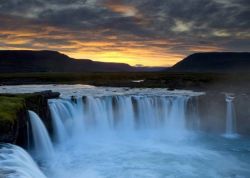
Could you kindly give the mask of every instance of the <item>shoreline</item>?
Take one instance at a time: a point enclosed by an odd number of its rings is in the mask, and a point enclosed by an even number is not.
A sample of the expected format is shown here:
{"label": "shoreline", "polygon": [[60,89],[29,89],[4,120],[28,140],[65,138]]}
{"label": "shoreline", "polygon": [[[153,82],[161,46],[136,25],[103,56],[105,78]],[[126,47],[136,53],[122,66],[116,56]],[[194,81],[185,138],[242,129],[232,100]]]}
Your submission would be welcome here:
{"label": "shoreline", "polygon": [[179,89],[184,90],[200,91],[211,92],[223,92],[246,93],[250,93],[250,73],[234,73],[230,74],[226,73],[180,73],[158,72],[137,72],[133,73],[123,72],[115,73],[111,72],[109,73],[105,72],[101,73],[97,73],[28,73],[0,74],[0,86],[7,85],[14,85],[47,84],[69,84],[67,85],[76,84],[81,84],[97,86],[118,87],[141,88],[165,88],[169,90]]}

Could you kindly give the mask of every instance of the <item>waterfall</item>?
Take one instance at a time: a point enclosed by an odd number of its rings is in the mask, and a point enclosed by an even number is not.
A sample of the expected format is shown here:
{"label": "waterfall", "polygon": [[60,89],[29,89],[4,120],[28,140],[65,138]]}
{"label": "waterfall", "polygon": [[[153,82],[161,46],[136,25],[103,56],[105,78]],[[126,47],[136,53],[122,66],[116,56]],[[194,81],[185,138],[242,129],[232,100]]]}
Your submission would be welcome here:
{"label": "waterfall", "polygon": [[75,101],[62,99],[58,100],[53,99],[49,101],[49,104],[52,117],[52,122],[54,130],[54,136],[57,143],[63,143],[71,135],[79,135],[82,133],[83,127],[83,111],[82,98],[80,98],[76,100]]}
{"label": "waterfall", "polygon": [[33,139],[34,147],[34,152],[38,155],[42,157],[45,157],[50,158],[53,154],[54,153],[53,146],[46,128],[41,120],[37,114],[32,111],[28,111],[31,125]]}
{"label": "waterfall", "polygon": [[234,96],[227,94],[226,95],[226,100],[225,98],[226,102],[226,134],[225,132],[224,136],[230,138],[234,138],[238,136],[237,134],[236,123],[236,116],[234,106],[233,99],[234,101]]}
{"label": "waterfall", "polygon": [[26,151],[19,147],[14,145],[8,144],[3,144],[5,145],[0,145],[0,177],[3,178],[46,178],[46,177],[40,170],[37,165]]}
{"label": "waterfall", "polygon": [[[227,95],[224,104],[227,104],[226,123],[216,122],[216,118],[208,117],[202,118],[207,102],[203,102],[203,98],[199,99],[200,94],[186,91],[169,91],[165,89],[135,89],[104,87],[88,88],[72,86],[60,86],[54,85],[50,87],[62,92],[61,98],[53,99],[47,99],[51,117],[52,144],[48,133],[40,117],[33,112],[29,110],[28,135],[28,145],[32,146],[28,151],[31,155],[21,148],[10,144],[0,144],[0,178],[67,178],[72,177],[76,178],[91,177],[118,177],[122,178],[133,177],[202,177],[206,178],[215,177],[249,177],[250,156],[247,152],[250,143],[248,138],[243,137],[235,141],[218,138],[218,135],[199,132],[199,128],[209,131],[211,125],[217,124],[220,128],[225,125],[225,136],[231,138],[237,136],[235,111],[234,110],[234,99],[233,95]],[[70,97],[75,94],[79,97]]]}
{"label": "waterfall", "polygon": [[[64,118],[62,117],[66,117],[70,116],[70,112],[69,114],[68,112],[68,110],[62,108],[64,107],[63,102],[61,103],[57,103],[59,104],[55,105],[52,103],[50,103],[50,107],[51,115],[53,119],[52,120],[53,127],[55,140],[59,143],[61,143],[67,138],[66,129],[64,125],[66,125],[66,123],[63,123],[62,119]],[[67,111],[67,112],[63,113],[61,112],[65,110]]]}
{"label": "waterfall", "polygon": [[52,116],[55,138],[59,143],[73,137],[77,134],[78,136],[90,130],[97,130],[99,133],[105,131],[130,131],[154,129],[160,129],[164,130],[170,134],[179,135],[186,131],[186,117],[187,103],[190,97],[191,96],[179,95],[170,96],[124,95],[114,95],[112,96],[85,96],[76,100],[68,99],[53,99],[49,100],[49,106]]}

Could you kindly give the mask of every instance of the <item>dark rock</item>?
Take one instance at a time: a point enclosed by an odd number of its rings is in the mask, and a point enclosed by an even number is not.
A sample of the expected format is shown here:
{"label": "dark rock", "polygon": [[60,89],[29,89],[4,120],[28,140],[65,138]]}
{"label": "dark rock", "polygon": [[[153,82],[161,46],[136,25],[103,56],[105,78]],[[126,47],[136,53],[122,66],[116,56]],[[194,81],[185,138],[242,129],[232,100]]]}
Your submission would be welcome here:
{"label": "dark rock", "polygon": [[53,92],[50,90],[44,90],[46,91],[39,92],[35,92],[34,95],[40,95],[47,99],[50,99],[57,98],[61,95],[60,94],[59,92]]}
{"label": "dark rock", "polygon": [[248,94],[238,94],[240,95],[235,95],[235,99],[233,101],[235,107],[236,117],[236,122],[237,132],[241,134],[246,134],[250,135],[250,95]]}
{"label": "dark rock", "polygon": [[[198,109],[200,121],[200,124],[201,130],[214,133],[224,133],[226,129],[226,107],[225,94],[223,93],[213,92],[209,92],[205,95],[201,96],[198,97]],[[237,133],[244,135],[250,135],[250,95],[248,94],[234,94],[235,97],[233,101],[235,111],[236,115],[236,125]]]}
{"label": "dark rock", "polygon": [[50,110],[48,104],[48,99],[58,98],[60,95],[60,93],[58,92],[53,92],[50,90],[45,90],[47,91],[37,92],[33,93],[33,94],[25,99],[26,107],[29,110],[31,110],[35,112],[42,118],[45,125],[50,133],[52,133],[52,127]]}
{"label": "dark rock", "polygon": [[226,121],[226,108],[225,95],[221,93],[213,92],[209,92],[205,95],[199,96],[198,101],[198,109],[200,121],[200,126],[201,130],[208,132],[217,133],[224,133],[225,129]]}
{"label": "dark rock", "polygon": [[75,96],[71,96],[71,101],[75,103],[77,103],[77,98]]}
{"label": "dark rock", "polygon": [[24,147],[27,146],[28,130],[29,129],[28,124],[28,119],[29,117],[27,113],[27,110],[31,110],[35,112],[40,116],[48,130],[51,134],[53,132],[52,128],[51,117],[50,111],[48,105],[48,99],[57,98],[61,95],[59,94],[61,93],[49,91],[38,92],[31,94],[17,94],[2,94],[2,96],[15,97],[25,98],[24,99],[24,107],[17,111],[16,114],[17,118],[15,122],[9,127],[5,129],[4,134],[2,130],[1,129],[0,136],[0,142],[11,143],[15,143]]}
{"label": "dark rock", "polygon": [[27,147],[28,145],[28,132],[29,134],[28,129],[29,127],[28,126],[29,122],[28,124],[28,118],[29,118],[28,114],[26,110],[26,108],[24,108],[24,109],[17,113],[18,117],[18,121],[17,125],[18,129],[16,129],[17,131],[15,137],[16,135],[16,139],[14,143],[23,147]]}

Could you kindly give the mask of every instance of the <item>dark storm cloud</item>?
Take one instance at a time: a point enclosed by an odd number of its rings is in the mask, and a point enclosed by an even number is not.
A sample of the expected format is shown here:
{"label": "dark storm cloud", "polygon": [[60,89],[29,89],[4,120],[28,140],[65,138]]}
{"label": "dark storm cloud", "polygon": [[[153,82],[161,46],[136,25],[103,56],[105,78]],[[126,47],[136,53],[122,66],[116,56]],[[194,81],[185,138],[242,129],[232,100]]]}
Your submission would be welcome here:
{"label": "dark storm cloud", "polygon": [[[250,27],[250,4],[249,0],[139,0],[39,0],[0,0],[0,31],[2,32],[0,38],[6,41],[7,37],[12,39],[19,37],[20,42],[17,46],[21,46],[21,40],[24,40],[24,47],[41,46],[44,44],[51,44],[57,46],[68,46],[69,49],[73,48],[75,42],[103,42],[108,40],[116,44],[104,47],[106,50],[108,47],[118,49],[133,46],[143,49],[147,49],[153,47],[164,55],[164,51],[186,55],[193,52],[198,45],[200,47],[196,49],[207,51],[211,50],[240,51],[249,51]],[[26,31],[29,41],[23,37],[21,33],[25,34]],[[127,45],[122,41],[132,42]]]}

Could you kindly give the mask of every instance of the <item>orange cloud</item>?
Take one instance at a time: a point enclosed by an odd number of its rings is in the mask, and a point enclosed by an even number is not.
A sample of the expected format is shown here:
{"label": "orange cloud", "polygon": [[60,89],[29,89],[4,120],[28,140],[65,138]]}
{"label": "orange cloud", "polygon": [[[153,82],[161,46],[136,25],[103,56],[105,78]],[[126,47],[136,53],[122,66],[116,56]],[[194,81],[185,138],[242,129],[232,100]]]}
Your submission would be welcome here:
{"label": "orange cloud", "polygon": [[[55,29],[47,27],[44,27],[44,30],[38,34],[31,30],[27,31],[20,30],[20,31],[0,31],[0,33],[7,36],[1,40],[0,45],[2,42],[0,49],[25,49],[29,50],[33,49],[37,50],[38,49],[56,50],[64,53],[72,57],[82,59],[90,59],[99,61],[110,62],[120,62],[127,63],[131,65],[135,65],[140,64],[147,66],[168,66],[172,65],[183,58],[183,55],[176,54],[170,51],[167,46],[171,46],[179,43],[178,42],[163,40],[134,41],[130,40],[124,41],[119,40],[116,36],[108,36],[107,39],[89,41],[79,40],[74,33],[70,34],[61,35],[59,34],[63,34],[63,30]],[[50,36],[50,32],[57,30],[57,35]],[[51,39],[58,43],[51,45]],[[48,39],[50,40],[38,41],[42,39]],[[166,46],[163,50],[162,46]],[[60,40],[64,40],[61,43]]]}
{"label": "orange cloud", "polygon": [[[185,50],[189,52],[197,52],[218,51],[223,49],[216,46],[207,46],[205,45],[196,47],[190,46],[186,46],[181,42],[176,40],[160,39],[139,39],[131,34],[122,36],[122,37],[112,33],[109,35],[102,35],[102,33],[109,32],[109,29],[90,31],[74,31],[64,28],[56,28],[52,26],[40,25],[32,25],[32,28],[23,28],[19,29],[14,27],[6,29],[0,29],[0,49],[15,49],[40,50],[44,49],[49,50],[54,50],[62,52],[72,57],[80,59],[90,59],[98,61],[111,62],[121,62],[133,65],[141,64],[145,66],[171,66],[185,57],[186,52],[178,51],[172,47],[184,46]],[[134,13],[138,13],[136,9],[132,7],[118,3],[111,3],[106,5],[114,11],[125,14],[130,15]],[[8,22],[14,23],[9,18]],[[23,21],[24,24],[28,23],[27,21]]]}
{"label": "orange cloud", "polygon": [[222,47],[214,46],[206,46],[202,45],[204,46],[197,46],[188,48],[189,51],[194,52],[209,52],[220,51],[224,51],[226,50]]}
{"label": "orange cloud", "polygon": [[137,13],[138,15],[138,10],[133,6],[122,3],[120,0],[118,0],[114,1],[110,0],[105,3],[105,6],[110,9],[114,12],[116,12],[122,14],[126,16],[136,16]]}

